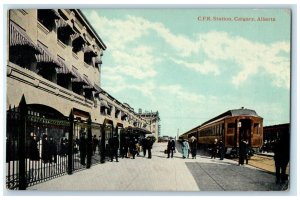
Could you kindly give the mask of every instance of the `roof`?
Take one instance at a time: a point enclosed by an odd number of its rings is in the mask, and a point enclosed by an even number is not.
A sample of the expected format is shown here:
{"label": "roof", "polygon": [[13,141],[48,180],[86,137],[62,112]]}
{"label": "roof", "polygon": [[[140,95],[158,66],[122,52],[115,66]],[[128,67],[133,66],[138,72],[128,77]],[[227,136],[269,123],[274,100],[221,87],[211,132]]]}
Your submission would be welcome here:
{"label": "roof", "polygon": [[258,115],[257,114],[255,110],[247,109],[243,107],[239,109],[237,109],[229,110],[209,120],[205,122],[200,125],[197,126],[182,134],[181,136],[191,132],[191,131],[195,130],[200,127],[216,121],[222,119],[229,117],[240,116],[248,116],[261,117]]}
{"label": "roof", "polygon": [[220,118],[228,117],[241,116],[248,116],[261,117],[257,115],[256,111],[249,109],[243,108],[243,107],[239,109],[228,110],[227,112],[226,112],[207,121],[202,124],[201,126],[207,124]]}

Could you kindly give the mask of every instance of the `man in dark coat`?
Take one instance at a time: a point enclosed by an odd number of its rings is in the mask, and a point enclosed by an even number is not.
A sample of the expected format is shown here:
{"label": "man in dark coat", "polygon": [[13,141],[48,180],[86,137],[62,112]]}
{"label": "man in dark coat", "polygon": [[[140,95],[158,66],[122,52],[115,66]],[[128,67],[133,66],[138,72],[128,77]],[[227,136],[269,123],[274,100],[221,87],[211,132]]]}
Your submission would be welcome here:
{"label": "man in dark coat", "polygon": [[131,156],[132,154],[132,159],[135,159],[136,151],[136,144],[137,140],[136,142],[134,138],[131,138],[129,144],[129,149]]}
{"label": "man in dark coat", "polygon": [[192,157],[192,159],[196,159],[197,149],[197,141],[195,137],[193,135],[191,138],[190,146]]}
{"label": "man in dark coat", "polygon": [[171,154],[171,158],[173,158],[173,153],[175,149],[175,141],[171,138],[168,142],[167,149],[168,157],[166,158],[170,158],[170,154]]}
{"label": "man in dark coat", "polygon": [[93,150],[93,155],[95,155],[96,149],[98,145],[99,142],[96,136],[97,135],[94,135],[92,140]]}
{"label": "man in dark coat", "polygon": [[143,156],[145,157],[146,156],[147,146],[147,139],[145,138],[143,138],[141,142],[142,147],[143,151]]}
{"label": "man in dark coat", "polygon": [[247,151],[248,147],[247,148],[247,143],[243,138],[240,142],[239,149],[239,165],[244,165],[244,161],[245,161],[247,155]]}
{"label": "man in dark coat", "polygon": [[87,147],[86,134],[84,131],[81,135],[79,143],[80,159],[80,161],[82,165],[86,165],[86,161],[85,163],[87,152]]}
{"label": "man in dark coat", "polygon": [[217,150],[217,141],[219,140],[215,139],[213,145],[212,143],[211,155],[211,159],[214,158],[215,159],[216,158]]}
{"label": "man in dark coat", "polygon": [[48,163],[49,162],[51,158],[50,149],[48,138],[48,137],[45,133],[42,137],[42,159],[44,163]]}
{"label": "man in dark coat", "polygon": [[50,139],[49,145],[50,151],[50,158],[51,156],[50,160],[50,164],[53,160],[54,163],[57,163],[57,145],[55,141],[51,136]]}
{"label": "man in dark coat", "polygon": [[287,166],[289,162],[290,153],[289,152],[290,148],[289,140],[289,136],[287,135],[282,135],[281,138],[278,138],[275,143],[274,146],[273,150],[274,152],[274,157],[276,173],[276,184],[283,183],[288,180],[288,177],[286,173]]}
{"label": "man in dark coat", "polygon": [[109,139],[110,154],[111,162],[113,162],[113,158],[115,157],[116,158],[116,162],[118,162],[118,154],[119,144],[119,140],[117,135],[114,135],[113,137]]}
{"label": "man in dark coat", "polygon": [[224,144],[222,140],[220,140],[218,146],[220,158],[220,160],[223,160],[224,158],[225,148]]}
{"label": "man in dark coat", "polygon": [[148,159],[151,159],[152,157],[151,148],[152,150],[153,142],[149,136],[147,139],[147,143],[146,147],[148,150]]}
{"label": "man in dark coat", "polygon": [[29,159],[33,161],[38,161],[40,159],[38,145],[36,137],[36,135],[32,135],[30,138],[29,147]]}

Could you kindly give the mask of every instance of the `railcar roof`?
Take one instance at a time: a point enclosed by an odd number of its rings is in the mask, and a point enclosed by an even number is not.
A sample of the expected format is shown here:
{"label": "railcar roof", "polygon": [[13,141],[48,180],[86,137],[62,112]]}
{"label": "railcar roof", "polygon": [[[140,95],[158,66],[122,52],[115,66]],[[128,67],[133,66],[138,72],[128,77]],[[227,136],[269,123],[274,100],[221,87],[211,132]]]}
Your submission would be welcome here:
{"label": "railcar roof", "polygon": [[186,134],[200,127],[216,121],[222,119],[226,118],[226,117],[243,116],[252,116],[262,118],[258,115],[257,114],[255,110],[254,110],[243,108],[239,108],[241,109],[237,109],[229,110],[207,121],[188,131],[181,135],[181,136]]}
{"label": "railcar roof", "polygon": [[227,117],[242,116],[248,116],[261,117],[259,116],[258,116],[255,110],[248,109],[242,108],[238,109],[229,110],[226,112],[209,120],[205,122],[200,126],[202,126],[216,120],[220,118],[223,118],[229,116]]}

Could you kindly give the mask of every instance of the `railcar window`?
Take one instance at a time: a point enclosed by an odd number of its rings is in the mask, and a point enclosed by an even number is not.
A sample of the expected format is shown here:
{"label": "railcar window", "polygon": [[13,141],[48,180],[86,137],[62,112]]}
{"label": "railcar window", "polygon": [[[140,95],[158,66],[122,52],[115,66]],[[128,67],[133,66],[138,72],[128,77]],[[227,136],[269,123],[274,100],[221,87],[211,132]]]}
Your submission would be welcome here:
{"label": "railcar window", "polygon": [[235,123],[228,123],[228,128],[235,128]]}

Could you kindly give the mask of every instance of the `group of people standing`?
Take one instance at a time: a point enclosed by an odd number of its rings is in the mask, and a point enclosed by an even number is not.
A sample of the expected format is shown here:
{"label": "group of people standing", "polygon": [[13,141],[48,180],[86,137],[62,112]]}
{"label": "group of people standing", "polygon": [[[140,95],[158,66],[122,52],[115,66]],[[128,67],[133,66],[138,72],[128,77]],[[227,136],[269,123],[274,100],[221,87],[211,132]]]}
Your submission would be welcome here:
{"label": "group of people standing", "polygon": [[190,139],[190,142],[187,141],[189,140],[183,140],[182,145],[182,157],[183,159],[188,158],[189,158],[189,154],[191,153],[192,157],[192,159],[196,159],[197,147],[197,141],[195,137],[193,135]]}

